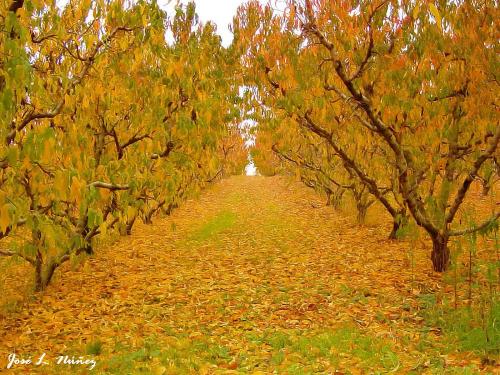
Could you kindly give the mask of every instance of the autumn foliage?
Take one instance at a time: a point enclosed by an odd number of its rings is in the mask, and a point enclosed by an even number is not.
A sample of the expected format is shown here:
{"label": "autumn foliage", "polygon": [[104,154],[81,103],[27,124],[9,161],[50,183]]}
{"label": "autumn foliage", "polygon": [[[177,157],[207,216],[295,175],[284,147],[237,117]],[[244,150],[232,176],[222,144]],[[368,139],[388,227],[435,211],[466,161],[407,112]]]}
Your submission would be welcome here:
{"label": "autumn foliage", "polygon": [[[80,353],[96,359],[97,373],[139,373],[427,373],[488,371],[498,365],[500,304],[499,199],[499,10],[497,1],[393,0],[243,0],[230,27],[235,39],[226,47],[212,22],[200,23],[194,3],[161,7],[156,0],[0,0],[0,291],[0,369],[4,355]],[[65,367],[33,367],[31,361],[16,364],[18,372],[61,373]],[[240,176],[249,162],[254,162],[260,176]],[[90,369],[71,366],[70,373],[88,373]]]}
{"label": "autumn foliage", "polygon": [[445,271],[450,263],[449,239],[477,231],[488,231],[497,225],[499,212],[464,226],[460,221],[463,204],[474,181],[481,183],[485,194],[491,194],[498,179],[497,149],[500,138],[498,119],[497,8],[494,2],[357,1],[288,0],[284,13],[274,12],[273,7],[252,0],[240,8],[233,25],[234,43],[224,49],[212,23],[199,24],[194,5],[176,8],[174,15],[167,15],[155,2],[85,1],[69,4],[62,9],[47,1],[4,1],[1,22],[0,103],[2,115],[0,167],[0,255],[21,257],[34,267],[36,289],[43,290],[60,264],[82,253],[93,254],[93,240],[114,230],[129,235],[137,219],[150,224],[155,213],[170,213],[181,201],[220,177],[243,171],[247,156],[239,125],[244,116],[258,121],[258,135],[252,156],[264,175],[292,174],[327,197],[327,203],[337,208],[348,194],[354,200],[359,223],[364,222],[368,208],[377,202],[394,220],[389,238],[396,239],[408,224],[414,223],[427,233],[433,244],[431,256],[435,271]]}
{"label": "autumn foliage", "polygon": [[328,201],[335,205],[348,192],[356,202],[359,221],[363,221],[367,208],[376,201],[393,217],[394,225],[390,237],[395,239],[407,223],[414,222],[428,234],[433,244],[431,257],[434,271],[445,271],[450,263],[449,239],[479,230],[488,231],[497,225],[499,213],[494,211],[485,221],[475,221],[467,226],[459,222],[460,212],[474,180],[483,184],[485,194],[489,194],[499,175],[497,150],[500,137],[498,117],[498,8],[494,2],[365,1],[289,0],[284,13],[274,12],[271,4],[264,6],[254,0],[241,8],[235,27],[247,73],[246,83],[253,91],[248,104],[261,116],[257,139],[257,154],[264,155],[262,149],[269,149],[274,155],[256,161],[267,169],[276,164],[276,157],[283,161],[288,171],[295,171],[303,182],[328,196]]}
{"label": "autumn foliage", "polygon": [[[71,2],[61,10],[51,1],[3,1],[0,22],[1,33],[0,88],[1,138],[0,159],[0,255],[21,257],[34,267],[36,290],[45,288],[58,266],[81,253],[92,254],[94,240],[112,231],[130,234],[136,219],[150,223],[156,213],[170,213],[181,201],[222,176],[243,171],[247,157],[239,130],[237,57],[232,50],[223,48],[213,24],[200,25],[193,4],[177,9],[175,15],[167,15],[155,2],[141,1],[128,5],[121,1],[87,1]],[[169,32],[173,41],[165,39]]]}

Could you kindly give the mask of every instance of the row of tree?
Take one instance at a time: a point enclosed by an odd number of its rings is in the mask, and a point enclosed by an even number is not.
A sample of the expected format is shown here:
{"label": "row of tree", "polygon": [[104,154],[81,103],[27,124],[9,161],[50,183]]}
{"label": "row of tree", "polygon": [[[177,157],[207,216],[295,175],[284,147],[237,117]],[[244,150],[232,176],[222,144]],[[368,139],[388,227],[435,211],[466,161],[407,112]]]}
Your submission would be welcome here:
{"label": "row of tree", "polygon": [[149,224],[155,214],[161,212],[168,214],[184,199],[224,175],[242,172],[248,159],[238,125],[240,121],[238,72],[239,58],[232,49],[223,48],[212,24],[199,24],[193,4],[178,9],[171,18],[152,1],[129,2],[117,0],[72,1],[61,10],[54,1],[34,0],[1,2],[0,23],[0,141],[0,256],[24,258],[35,269],[35,288],[40,291],[47,286],[57,268],[66,261],[82,253],[92,254],[95,239],[114,231],[129,235],[137,218]]}
{"label": "row of tree", "polygon": [[431,257],[434,271],[445,271],[450,262],[449,238],[478,230],[488,230],[498,223],[499,213],[494,211],[486,221],[466,227],[459,225],[457,218],[474,180],[483,182],[485,195],[499,178],[498,145],[500,138],[499,116],[498,7],[496,1],[461,1],[385,0],[370,1],[348,0],[288,0],[286,10],[281,13],[254,0],[240,8],[234,27],[246,73],[250,111],[260,124],[253,159],[262,173],[296,170],[304,183],[326,194],[330,203],[337,206],[347,191],[353,195],[361,222],[369,205],[379,202],[391,216],[394,223],[390,236],[395,239],[401,226],[412,220],[428,234],[433,244]]}

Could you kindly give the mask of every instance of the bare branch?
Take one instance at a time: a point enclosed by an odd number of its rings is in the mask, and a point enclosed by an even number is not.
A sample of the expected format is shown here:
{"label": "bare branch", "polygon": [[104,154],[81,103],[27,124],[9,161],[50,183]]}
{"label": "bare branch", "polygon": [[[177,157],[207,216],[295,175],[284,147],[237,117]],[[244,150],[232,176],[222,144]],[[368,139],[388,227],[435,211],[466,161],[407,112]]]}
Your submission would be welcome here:
{"label": "bare branch", "polygon": [[107,189],[111,191],[125,190],[129,190],[130,187],[127,185],[121,185],[108,183],[99,181],[95,181],[87,185],[89,187],[93,187],[98,188]]}
{"label": "bare branch", "polygon": [[170,142],[167,143],[167,147],[166,148],[162,153],[158,154],[156,153],[151,155],[151,159],[155,160],[168,157],[173,150],[174,148],[174,143],[170,141]]}
{"label": "bare branch", "polygon": [[23,7],[24,3],[24,0],[14,0],[11,4],[8,11],[16,13],[19,9]]}
{"label": "bare branch", "polygon": [[32,258],[26,255],[16,252],[9,250],[4,250],[0,249],[0,256],[11,257],[18,256],[22,258],[33,265],[35,265],[35,260]]}
{"label": "bare branch", "polygon": [[446,223],[449,224],[452,222],[459,208],[462,203],[469,188],[484,162],[492,157],[495,153],[498,147],[498,143],[500,142],[500,127],[497,127],[496,133],[486,151],[478,157],[472,167],[459,190],[454,201],[446,218]]}
{"label": "bare branch", "polygon": [[57,34],[53,33],[45,35],[36,35],[32,29],[30,32],[31,37],[31,41],[36,44],[39,44],[46,40],[53,38],[57,36]]}
{"label": "bare branch", "polygon": [[484,229],[493,224],[500,218],[500,212],[498,212],[480,225],[475,227],[458,231],[451,231],[448,236],[461,236],[467,234],[473,233],[481,230]]}
{"label": "bare branch", "polygon": [[349,80],[351,81],[360,77],[363,73],[365,69],[367,64],[372,56],[373,56],[374,50],[374,46],[373,31],[371,27],[369,29],[369,43],[367,51],[365,57],[359,66],[357,71],[356,72]]}

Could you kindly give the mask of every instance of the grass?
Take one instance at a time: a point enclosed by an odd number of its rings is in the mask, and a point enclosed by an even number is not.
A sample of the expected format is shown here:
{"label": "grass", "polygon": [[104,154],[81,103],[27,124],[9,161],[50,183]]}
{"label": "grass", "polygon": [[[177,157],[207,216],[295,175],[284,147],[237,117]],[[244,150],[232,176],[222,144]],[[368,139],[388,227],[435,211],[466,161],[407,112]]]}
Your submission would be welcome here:
{"label": "grass", "polygon": [[386,373],[399,367],[399,359],[392,349],[390,343],[378,338],[370,336],[353,326],[345,326],[335,330],[329,330],[314,332],[299,330],[284,330],[277,331],[269,330],[265,332],[250,331],[239,344],[241,348],[217,342],[208,335],[192,338],[182,333],[161,338],[153,337],[147,339],[142,347],[138,348],[117,345],[114,353],[109,360],[103,361],[96,370],[96,374],[151,373],[172,373],[179,374],[215,372],[224,374],[224,369],[232,369],[240,373],[252,373],[256,371],[267,373],[311,374],[339,369],[349,369],[351,365],[367,370]]}
{"label": "grass", "polygon": [[221,211],[221,212],[197,229],[190,235],[188,239],[196,241],[205,241],[211,238],[232,227],[235,223],[237,218],[235,213],[231,211]]}
{"label": "grass", "polygon": [[480,356],[485,360],[489,360],[490,357],[497,357],[500,353],[500,330],[497,325],[500,321],[500,301],[494,301],[490,311],[482,311],[478,309],[471,309],[467,307],[453,308],[450,303],[436,304],[434,295],[422,295],[422,315],[426,324],[425,330],[433,327],[438,329],[442,332],[445,344],[449,351],[470,351]]}
{"label": "grass", "polygon": [[96,355],[96,356],[101,354],[103,349],[103,345],[102,341],[98,340],[94,341],[93,341],[87,344],[86,349],[86,354],[89,355]]}

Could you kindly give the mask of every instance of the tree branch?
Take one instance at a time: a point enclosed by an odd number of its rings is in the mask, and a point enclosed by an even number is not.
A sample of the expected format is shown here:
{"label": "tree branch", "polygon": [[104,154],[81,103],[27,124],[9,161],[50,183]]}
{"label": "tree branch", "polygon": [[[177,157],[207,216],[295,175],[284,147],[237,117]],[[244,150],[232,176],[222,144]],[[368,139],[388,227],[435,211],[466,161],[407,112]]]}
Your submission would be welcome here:
{"label": "tree branch", "polygon": [[472,228],[456,231],[451,231],[448,236],[460,236],[476,232],[486,228],[496,222],[500,217],[500,212],[498,212],[480,225]]}
{"label": "tree branch", "polygon": [[0,256],[10,257],[17,256],[18,256],[22,258],[28,262],[33,265],[35,265],[35,260],[32,258],[26,255],[8,250],[4,250],[0,249]]}
{"label": "tree branch", "polygon": [[12,12],[16,13],[19,9],[23,7],[24,3],[24,0],[13,0],[9,8],[9,11]]}
{"label": "tree branch", "polygon": [[452,222],[459,208],[463,201],[470,186],[484,162],[488,159],[491,158],[496,151],[500,140],[500,127],[497,127],[496,133],[489,146],[485,152],[478,157],[472,167],[467,176],[463,182],[458,192],[447,216],[445,221],[448,225]]}
{"label": "tree branch", "polygon": [[[96,43],[88,55],[81,59],[84,63],[82,70],[70,83],[66,89],[64,94],[68,94],[78,85],[79,85],[88,73],[95,59],[101,48],[112,40],[118,32],[123,31],[129,32],[135,29],[127,27],[121,26],[123,27],[116,27],[112,32]],[[65,103],[63,94],[62,97],[52,110],[50,110],[43,112],[37,112],[33,110],[28,113],[17,126],[14,125],[12,130],[7,135],[5,140],[7,145],[11,144],[15,138],[17,131],[18,133],[34,120],[43,119],[48,119],[56,117],[61,111]],[[13,3],[21,3],[22,6],[23,1],[17,1]]]}
{"label": "tree branch", "polygon": [[89,187],[93,187],[98,188],[107,189],[111,191],[124,190],[129,190],[130,187],[127,185],[121,185],[108,183],[99,181],[95,181],[87,185]]}

